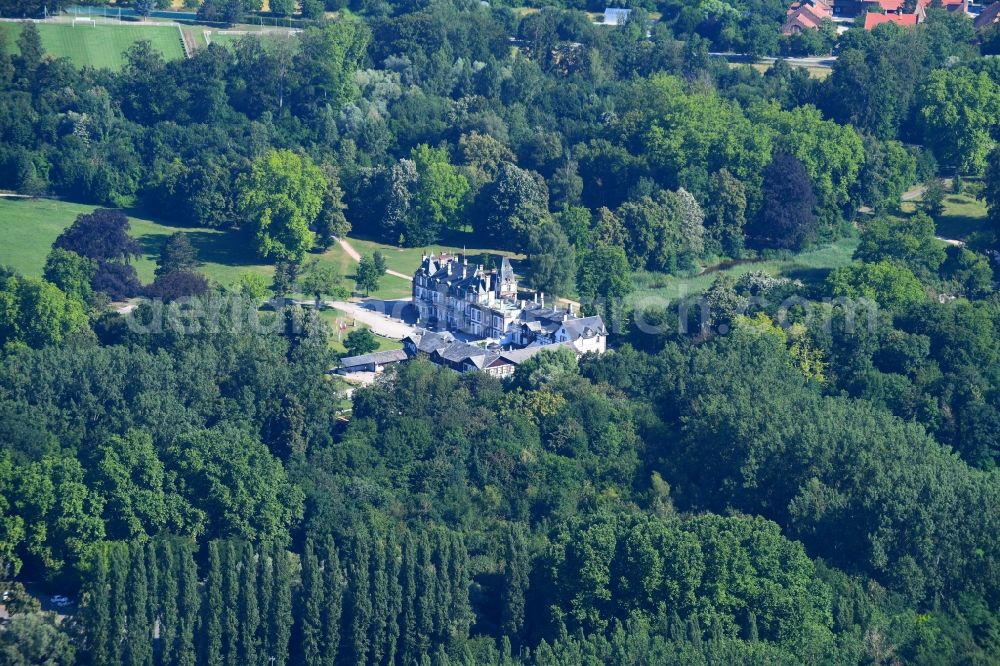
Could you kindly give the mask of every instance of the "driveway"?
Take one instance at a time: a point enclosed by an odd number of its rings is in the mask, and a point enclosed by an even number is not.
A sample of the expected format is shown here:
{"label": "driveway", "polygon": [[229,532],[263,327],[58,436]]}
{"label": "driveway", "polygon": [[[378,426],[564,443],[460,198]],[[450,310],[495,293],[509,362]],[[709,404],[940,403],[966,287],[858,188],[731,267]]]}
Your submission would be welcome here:
{"label": "driveway", "polygon": [[408,305],[408,301],[389,301],[390,307],[386,308],[383,301],[373,300],[364,302],[342,301],[325,301],[326,305],[334,307],[350,315],[359,322],[365,324],[377,335],[396,340],[401,340],[415,332],[416,328],[402,320],[404,306]]}

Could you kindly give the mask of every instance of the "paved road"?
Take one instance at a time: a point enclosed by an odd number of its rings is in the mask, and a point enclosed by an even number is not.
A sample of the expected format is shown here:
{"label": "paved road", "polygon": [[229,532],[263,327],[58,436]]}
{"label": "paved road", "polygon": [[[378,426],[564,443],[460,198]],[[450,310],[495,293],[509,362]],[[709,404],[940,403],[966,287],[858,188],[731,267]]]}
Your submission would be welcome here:
{"label": "paved road", "polygon": [[[837,60],[837,56],[833,55],[827,55],[823,56],[795,57],[779,58],[784,60],[789,64],[794,66],[824,68],[828,69],[833,67]],[[712,57],[722,57],[732,62],[743,62],[750,63],[755,62],[772,64],[778,60],[778,57],[760,57],[755,59],[745,54],[729,52],[709,52]]]}

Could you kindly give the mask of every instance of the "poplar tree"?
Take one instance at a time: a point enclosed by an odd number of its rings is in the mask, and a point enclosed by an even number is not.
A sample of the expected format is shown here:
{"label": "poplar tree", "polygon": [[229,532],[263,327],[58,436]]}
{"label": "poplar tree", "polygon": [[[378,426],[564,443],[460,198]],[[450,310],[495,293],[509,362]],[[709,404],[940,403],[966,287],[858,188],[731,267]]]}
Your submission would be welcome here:
{"label": "poplar tree", "polygon": [[223,662],[222,616],[223,608],[223,565],[221,543],[213,540],[209,545],[209,569],[205,587],[206,597],[203,607],[202,634],[202,655],[198,662],[209,666],[222,666]]}
{"label": "poplar tree", "polygon": [[332,538],[326,538],[323,545],[323,572],[322,570],[324,599],[322,611],[321,663],[325,666],[334,666],[340,645],[340,627],[343,604],[344,582],[337,548]]}
{"label": "poplar tree", "polygon": [[177,614],[176,647],[174,659],[175,666],[195,666],[197,659],[195,644],[195,633],[201,601],[199,596],[197,572],[192,543],[186,540],[178,540],[175,545],[174,554],[177,573]]}
{"label": "poplar tree", "polygon": [[273,576],[274,564],[270,545],[262,545],[257,562],[256,582],[258,597],[258,603],[261,620],[258,627],[258,639],[260,662],[266,664],[270,664],[269,658],[273,655],[273,649],[270,630],[271,626],[269,619],[274,611],[274,583]]}
{"label": "poplar tree", "polygon": [[527,553],[523,528],[518,525],[513,525],[506,531],[505,540],[503,583],[501,590],[501,629],[503,634],[515,638],[519,635],[523,627],[525,608],[525,592],[528,582],[528,572]]}
{"label": "poplar tree", "polygon": [[417,627],[417,642],[416,651],[418,655],[426,655],[430,649],[431,639],[434,628],[434,608],[436,597],[436,583],[433,565],[430,541],[425,530],[418,536],[417,551],[417,588],[416,605]]}
{"label": "poplar tree", "polygon": [[368,656],[371,650],[372,604],[370,594],[370,547],[366,538],[359,535],[355,537],[353,558],[349,568],[349,596],[351,608],[350,623],[350,641],[347,647],[350,655],[349,663],[363,666],[368,663]]}
{"label": "poplar tree", "polygon": [[456,532],[451,532],[452,545],[451,550],[452,564],[449,569],[450,573],[450,580],[445,582],[451,585],[452,591],[451,597],[453,609],[451,615],[452,630],[455,635],[467,637],[471,626],[474,620],[474,616],[469,599],[469,590],[472,582],[470,572],[468,552],[465,545],[463,536]]}
{"label": "poplar tree", "polygon": [[308,537],[306,541],[302,556],[302,586],[300,599],[299,628],[299,646],[303,664],[318,664],[319,660],[320,641],[322,633],[322,577],[312,538]]}
{"label": "poplar tree", "polygon": [[111,603],[108,664],[112,666],[117,666],[122,663],[122,652],[126,638],[127,616],[126,594],[129,565],[128,549],[126,544],[122,542],[116,542],[109,545],[109,596]]}
{"label": "poplar tree", "polygon": [[276,542],[272,546],[273,586],[272,598],[273,610],[268,618],[271,649],[271,654],[266,655],[269,659],[273,656],[275,666],[280,666],[288,662],[289,652],[289,645],[293,621],[292,608],[292,577],[291,566],[288,553],[283,546]]}
{"label": "poplar tree", "polygon": [[111,616],[110,584],[108,578],[108,553],[106,547],[97,551],[93,559],[84,591],[85,604],[83,610],[83,620],[87,633],[87,644],[92,664],[107,664],[111,662],[111,654],[113,647],[110,631],[111,625]]}
{"label": "poplar tree", "polygon": [[146,540],[142,546],[142,554],[144,558],[147,578],[147,597],[145,621],[147,627],[148,663],[151,665],[155,656],[154,631],[160,611],[160,590],[159,585],[160,575],[156,544],[153,540]]}
{"label": "poplar tree", "polygon": [[238,605],[239,628],[238,637],[239,664],[250,665],[257,663],[258,655],[257,633],[260,623],[260,612],[257,595],[257,571],[256,554],[252,545],[248,543],[235,545],[233,550],[234,562],[238,559],[239,600]]}
{"label": "poplar tree", "polygon": [[386,550],[389,570],[388,574],[389,618],[386,630],[386,662],[392,664],[396,662],[400,632],[400,623],[402,608],[402,590],[400,579],[402,560],[402,555],[399,543],[393,531],[387,531],[386,536]]}
{"label": "poplar tree", "polygon": [[239,659],[237,643],[239,630],[239,617],[238,612],[239,596],[238,555],[233,541],[224,541],[221,548],[223,571],[222,639],[224,663],[228,666],[242,666]]}
{"label": "poplar tree", "polygon": [[417,550],[415,536],[408,531],[403,538],[401,574],[402,610],[400,617],[400,649],[403,663],[412,664],[417,658],[418,653],[417,595],[417,577],[416,570]]}
{"label": "poplar tree", "polygon": [[372,539],[372,548],[369,571],[371,608],[371,625],[368,633],[371,637],[371,653],[369,659],[370,663],[378,664],[382,663],[386,653],[386,640],[390,609],[387,553],[383,537],[379,535]]}
{"label": "poplar tree", "polygon": [[432,533],[432,559],[436,580],[434,600],[434,633],[440,639],[448,636],[452,609],[451,589],[451,576],[450,567],[453,563],[451,559],[451,546],[449,533],[443,529],[435,529]]}
{"label": "poplar tree", "polygon": [[174,540],[165,538],[156,542],[156,559],[159,570],[159,588],[160,614],[159,639],[161,647],[158,656],[157,663],[167,665],[175,663],[178,619],[178,609],[177,558],[174,551]]}
{"label": "poplar tree", "polygon": [[151,634],[148,613],[149,606],[148,583],[145,548],[141,543],[133,542],[129,547],[129,563],[126,588],[126,626],[125,663],[129,666],[145,666],[151,663]]}

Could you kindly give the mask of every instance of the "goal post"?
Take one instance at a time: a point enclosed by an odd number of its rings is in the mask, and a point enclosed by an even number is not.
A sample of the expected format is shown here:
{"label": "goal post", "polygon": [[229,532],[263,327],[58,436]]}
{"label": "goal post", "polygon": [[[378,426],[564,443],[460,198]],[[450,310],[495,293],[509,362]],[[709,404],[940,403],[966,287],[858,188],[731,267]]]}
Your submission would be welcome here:
{"label": "goal post", "polygon": [[74,17],[72,20],[72,24],[74,28],[78,23],[90,24],[96,28],[96,20],[92,18],[86,17]]}

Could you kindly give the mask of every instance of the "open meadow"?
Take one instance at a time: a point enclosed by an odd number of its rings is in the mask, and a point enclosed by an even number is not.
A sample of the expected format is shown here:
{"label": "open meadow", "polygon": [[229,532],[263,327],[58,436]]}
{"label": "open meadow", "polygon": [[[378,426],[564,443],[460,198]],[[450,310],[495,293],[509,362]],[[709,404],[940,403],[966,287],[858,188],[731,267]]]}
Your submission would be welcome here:
{"label": "open meadow", "polygon": [[645,272],[636,273],[634,279],[636,290],[632,296],[637,302],[647,298],[664,299],[675,299],[702,292],[709,288],[717,276],[724,273],[735,277],[753,271],[762,271],[773,276],[801,280],[806,283],[816,283],[822,281],[831,270],[851,263],[853,253],[858,244],[857,238],[849,237],[798,254],[787,258],[754,260],[703,269],[700,273],[688,277]]}
{"label": "open meadow", "polygon": [[[186,233],[203,263],[199,270],[215,283],[226,286],[236,283],[244,273],[256,273],[270,279],[273,274],[273,266],[261,262],[253,252],[247,239],[238,231],[191,227],[183,227],[158,222],[132,210],[128,212],[132,234],[140,244],[142,256],[134,262],[140,278],[144,283],[152,282],[156,259],[168,235],[181,231]],[[7,265],[26,275],[40,277],[49,250],[57,237],[79,214],[91,212],[97,206],[45,199],[0,198],[0,231],[6,240],[0,247],[0,265]],[[421,250],[402,250],[373,242],[350,239],[358,252],[367,253],[380,249],[389,261],[389,267],[405,274],[411,274],[419,264]],[[345,286],[353,287],[356,263],[335,243],[329,250],[320,255],[308,255],[333,264],[345,280]],[[411,286],[409,280],[386,274],[381,280],[379,289],[369,296],[384,299],[396,299],[410,296]]]}

